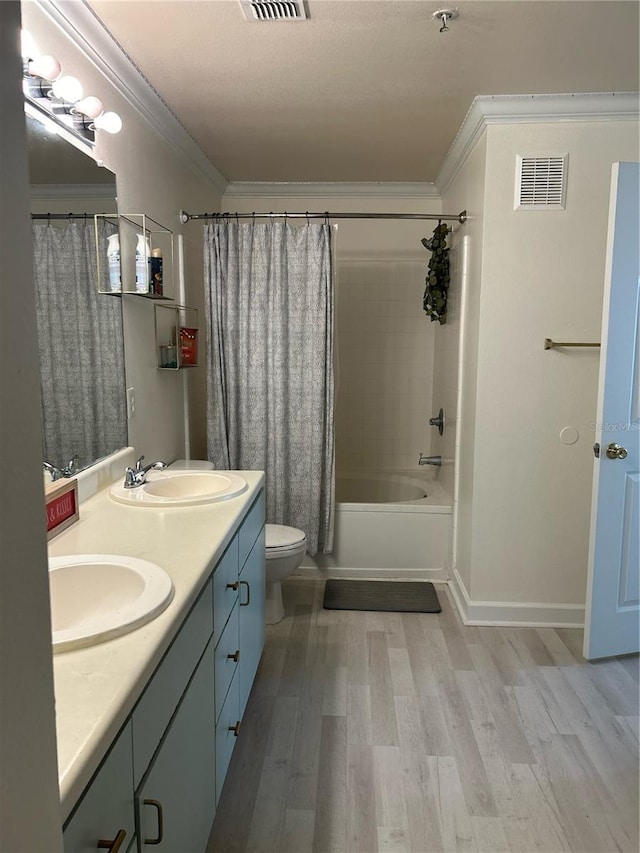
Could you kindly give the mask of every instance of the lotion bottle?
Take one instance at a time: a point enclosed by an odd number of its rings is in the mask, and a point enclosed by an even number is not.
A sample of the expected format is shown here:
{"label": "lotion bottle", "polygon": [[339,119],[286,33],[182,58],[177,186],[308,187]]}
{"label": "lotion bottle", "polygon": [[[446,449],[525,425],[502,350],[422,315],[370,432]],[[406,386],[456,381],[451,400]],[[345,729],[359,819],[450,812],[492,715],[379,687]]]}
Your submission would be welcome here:
{"label": "lotion bottle", "polygon": [[120,256],[119,237],[116,232],[107,238],[108,245],[107,250],[107,257],[109,284],[110,292],[121,292],[121,279]]}
{"label": "lotion bottle", "polygon": [[149,293],[149,261],[151,254],[149,239],[142,233],[137,236],[137,241],[135,257],[136,279],[136,293]]}

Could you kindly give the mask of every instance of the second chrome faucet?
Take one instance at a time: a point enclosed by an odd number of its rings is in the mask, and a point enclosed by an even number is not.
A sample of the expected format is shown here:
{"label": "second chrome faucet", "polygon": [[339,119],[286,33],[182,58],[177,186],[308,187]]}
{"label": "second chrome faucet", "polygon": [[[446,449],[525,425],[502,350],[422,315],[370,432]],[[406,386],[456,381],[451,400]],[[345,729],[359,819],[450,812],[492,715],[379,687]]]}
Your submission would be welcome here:
{"label": "second chrome faucet", "polygon": [[135,468],[127,467],[125,470],[125,475],[124,488],[130,489],[143,485],[146,479],[147,473],[151,470],[162,470],[167,467],[166,463],[162,461],[157,461],[143,467],[142,463],[145,457],[143,455],[138,458]]}

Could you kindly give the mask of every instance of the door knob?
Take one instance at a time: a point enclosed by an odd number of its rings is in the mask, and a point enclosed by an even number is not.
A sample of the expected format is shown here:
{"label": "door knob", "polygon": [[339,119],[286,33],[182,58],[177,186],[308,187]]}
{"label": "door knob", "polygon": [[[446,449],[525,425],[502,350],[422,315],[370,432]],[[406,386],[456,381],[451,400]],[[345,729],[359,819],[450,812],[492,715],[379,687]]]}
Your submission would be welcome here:
{"label": "door knob", "polygon": [[612,459],[625,459],[627,456],[627,450],[623,447],[616,443],[610,443],[606,449],[606,454],[607,458]]}

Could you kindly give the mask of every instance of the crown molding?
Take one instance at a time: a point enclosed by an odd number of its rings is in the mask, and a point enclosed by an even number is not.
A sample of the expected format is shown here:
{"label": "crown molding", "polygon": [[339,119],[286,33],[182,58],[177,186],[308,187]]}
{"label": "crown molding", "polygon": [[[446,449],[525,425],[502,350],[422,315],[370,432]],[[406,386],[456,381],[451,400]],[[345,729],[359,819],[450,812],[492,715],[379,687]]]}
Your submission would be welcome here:
{"label": "crown molding", "polygon": [[228,182],[205,155],[127,54],[84,0],[34,0],[44,13],[60,28],[128,103],[199,177],[211,182],[221,194],[225,191]]}
{"label": "crown molding", "polygon": [[435,184],[441,196],[445,194],[488,125],[496,124],[517,124],[551,122],[578,122],[638,120],[640,116],[640,93],[636,92],[608,93],[479,96],[474,99],[456,136],[446,155],[437,177]]}
{"label": "crown molding", "polygon": [[306,198],[312,197],[341,198],[426,198],[439,199],[440,195],[434,183],[371,182],[254,182],[230,181],[225,192],[225,198],[267,197]]}

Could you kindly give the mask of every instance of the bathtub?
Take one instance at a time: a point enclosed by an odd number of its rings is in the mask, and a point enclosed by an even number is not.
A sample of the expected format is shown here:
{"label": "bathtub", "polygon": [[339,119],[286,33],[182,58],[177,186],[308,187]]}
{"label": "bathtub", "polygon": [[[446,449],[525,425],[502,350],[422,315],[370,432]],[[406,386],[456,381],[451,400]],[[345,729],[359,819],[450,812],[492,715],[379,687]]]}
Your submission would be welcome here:
{"label": "bathtub", "polygon": [[415,577],[431,579],[448,579],[451,540],[452,508],[437,481],[428,477],[431,472],[411,471],[377,472],[341,471],[336,479],[336,504],[333,554],[305,558],[300,573],[318,572],[323,576],[360,576]]}

